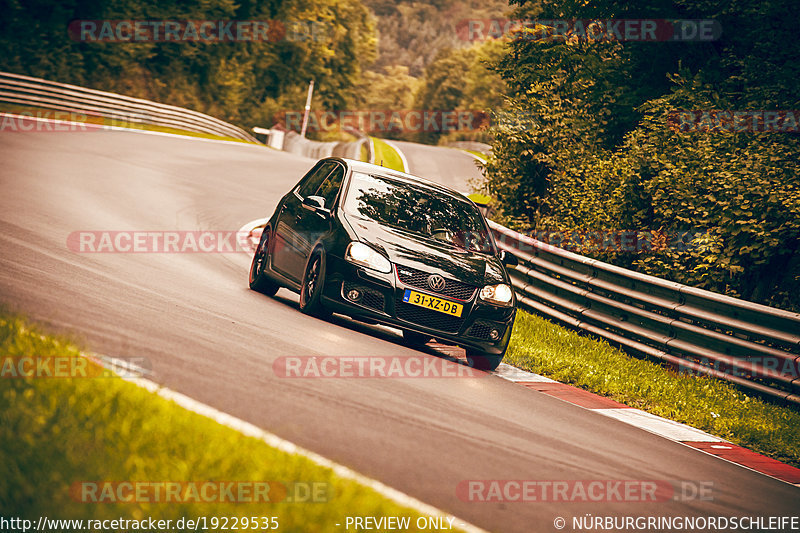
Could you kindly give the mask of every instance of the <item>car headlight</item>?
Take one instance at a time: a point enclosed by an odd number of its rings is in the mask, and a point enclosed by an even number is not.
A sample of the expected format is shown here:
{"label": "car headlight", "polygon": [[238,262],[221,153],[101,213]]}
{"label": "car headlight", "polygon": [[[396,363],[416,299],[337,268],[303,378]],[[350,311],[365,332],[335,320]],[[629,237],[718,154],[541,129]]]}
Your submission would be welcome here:
{"label": "car headlight", "polygon": [[391,272],[391,263],[382,255],[370,247],[360,242],[351,242],[348,246],[345,255],[346,260],[357,265],[372,269],[383,273],[387,273]]}
{"label": "car headlight", "polygon": [[480,292],[480,299],[494,304],[505,305],[509,305],[512,300],[513,294],[512,289],[506,284],[499,284],[495,285],[488,285],[483,287]]}

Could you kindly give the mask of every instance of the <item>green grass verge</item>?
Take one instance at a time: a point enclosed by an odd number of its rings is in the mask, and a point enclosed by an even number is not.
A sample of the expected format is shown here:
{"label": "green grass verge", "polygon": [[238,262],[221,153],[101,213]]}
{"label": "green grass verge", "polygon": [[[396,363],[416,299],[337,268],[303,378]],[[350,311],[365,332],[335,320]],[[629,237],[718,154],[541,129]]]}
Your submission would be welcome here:
{"label": "green grass verge", "polygon": [[520,312],[517,317],[510,345],[505,359],[508,363],[599,394],[636,408],[694,427],[795,466],[800,466],[800,413],[795,409],[763,401],[722,380],[676,373],[656,363],[631,357],[606,342],[582,335],[525,312]]}
{"label": "green grass verge", "polygon": [[378,138],[371,137],[373,144],[375,153],[374,162],[379,165],[403,172],[407,172],[403,165],[402,160],[398,152],[384,141]]}
{"label": "green grass verge", "polygon": [[0,112],[29,115],[35,117],[86,123],[88,132],[93,131],[92,127],[118,127],[137,130],[166,133],[191,137],[251,144],[257,144],[249,141],[231,137],[191,131],[174,128],[151,125],[103,117],[84,115],[86,114],[64,112],[30,106],[19,106],[6,103],[0,105]]}
{"label": "green grass verge", "polygon": [[462,149],[462,151],[469,153],[477,157],[481,162],[485,163],[488,159],[488,155],[474,150]]}
{"label": "green grass verge", "polygon": [[[412,526],[420,515],[393,502],[364,486],[341,477],[303,457],[280,451],[255,438],[248,437],[177,405],[117,377],[75,378],[0,378],[0,516],[34,519],[40,516],[62,519],[171,519],[208,517],[277,517],[280,531],[342,531],[345,516],[409,516]],[[295,482],[323,484],[326,503],[217,503],[202,502],[160,503],[87,503],[76,501],[75,484],[89,481],[190,482],[221,481],[276,481],[293,488]],[[76,345],[68,340],[44,335],[21,318],[0,314],[0,343],[4,362],[9,356],[82,357]]]}

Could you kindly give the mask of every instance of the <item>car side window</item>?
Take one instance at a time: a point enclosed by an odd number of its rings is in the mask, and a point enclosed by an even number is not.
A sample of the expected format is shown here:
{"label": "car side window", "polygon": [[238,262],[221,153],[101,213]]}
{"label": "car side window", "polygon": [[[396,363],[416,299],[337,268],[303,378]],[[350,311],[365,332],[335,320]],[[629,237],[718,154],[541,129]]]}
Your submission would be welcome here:
{"label": "car side window", "polygon": [[325,207],[329,209],[333,206],[335,199],[341,187],[344,176],[344,168],[340,165],[336,165],[336,167],[328,176],[318,189],[315,194],[324,198],[325,200]]}
{"label": "car side window", "polygon": [[297,193],[302,198],[313,195],[336,164],[332,161],[328,161],[319,166],[314,172],[301,182],[297,189]]}

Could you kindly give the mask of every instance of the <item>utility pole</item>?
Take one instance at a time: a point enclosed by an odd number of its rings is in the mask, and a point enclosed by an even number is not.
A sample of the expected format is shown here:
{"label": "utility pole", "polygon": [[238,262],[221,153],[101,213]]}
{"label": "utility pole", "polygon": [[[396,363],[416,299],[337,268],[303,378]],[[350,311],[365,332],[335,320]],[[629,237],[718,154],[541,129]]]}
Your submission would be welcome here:
{"label": "utility pole", "polygon": [[309,84],[308,92],[307,97],[301,131],[301,136],[305,137],[306,132],[307,128],[309,114],[311,106],[311,103],[314,85],[314,81],[312,79]]}

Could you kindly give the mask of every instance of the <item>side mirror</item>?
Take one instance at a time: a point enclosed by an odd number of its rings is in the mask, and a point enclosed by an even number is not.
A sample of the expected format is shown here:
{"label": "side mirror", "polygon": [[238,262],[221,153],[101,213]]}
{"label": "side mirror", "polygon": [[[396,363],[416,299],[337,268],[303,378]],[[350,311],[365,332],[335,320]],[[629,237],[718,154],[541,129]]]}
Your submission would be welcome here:
{"label": "side mirror", "polygon": [[516,256],[505,250],[500,250],[500,258],[501,262],[507,266],[515,267],[519,264],[519,260]]}
{"label": "side mirror", "polygon": [[325,200],[323,197],[311,195],[304,198],[302,202],[303,207],[307,209],[315,212],[321,216],[327,216],[329,212],[325,208]]}

